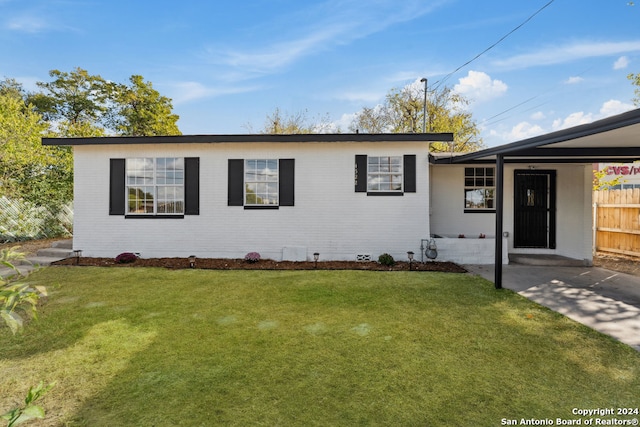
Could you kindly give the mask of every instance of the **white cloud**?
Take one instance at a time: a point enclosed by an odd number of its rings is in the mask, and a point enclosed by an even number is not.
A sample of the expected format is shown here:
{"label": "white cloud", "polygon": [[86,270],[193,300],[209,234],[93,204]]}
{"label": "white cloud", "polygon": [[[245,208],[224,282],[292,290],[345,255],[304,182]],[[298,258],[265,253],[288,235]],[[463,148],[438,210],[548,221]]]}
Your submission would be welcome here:
{"label": "white cloud", "polygon": [[582,82],[585,80],[581,77],[577,76],[571,76],[564,82],[567,84],[577,84]]}
{"label": "white cloud", "polygon": [[508,87],[505,83],[496,79],[492,79],[487,73],[470,70],[466,77],[459,78],[459,84],[454,85],[454,91],[478,102],[489,100],[500,96],[506,92]]}
{"label": "white cloud", "polygon": [[614,55],[619,54],[635,52],[640,52],[640,40],[633,40],[624,42],[606,42],[592,43],[586,42],[562,45],[558,46],[549,46],[548,48],[525,54],[518,55],[494,62],[495,66],[505,69],[520,69],[535,66],[541,66],[571,62],[579,59]]}
{"label": "white cloud", "polygon": [[601,119],[626,112],[635,108],[633,105],[612,99],[603,103],[597,114],[581,112],[575,112],[570,114],[564,118],[555,119],[552,124],[553,130],[559,130],[592,122]]}
{"label": "white cloud", "polygon": [[517,124],[508,132],[502,135],[502,138],[507,141],[517,141],[543,134],[546,131],[539,125],[530,123],[525,121]]}
{"label": "white cloud", "polygon": [[349,127],[353,120],[357,117],[358,113],[343,113],[340,118],[332,123],[334,131],[340,131],[344,132],[348,131]]}
{"label": "white cloud", "polygon": [[15,31],[30,33],[37,33],[45,30],[50,27],[48,23],[40,17],[29,15],[22,15],[24,16],[15,17],[6,21],[5,23],[5,27],[10,30]]}
{"label": "white cloud", "polygon": [[198,82],[189,81],[187,82],[179,82],[167,86],[171,86],[168,96],[172,99],[174,105],[177,105],[186,103],[200,99],[207,98],[229,94],[250,92],[259,89],[256,87],[239,87],[225,86],[223,89],[208,87]]}
{"label": "white cloud", "polygon": [[577,112],[573,112],[563,119],[555,119],[552,124],[552,128],[554,131],[568,128],[592,122],[594,119],[594,115],[591,113]]}
{"label": "white cloud", "polygon": [[624,56],[619,57],[614,63],[613,68],[615,70],[624,69],[628,67],[629,61],[628,57]]}
{"label": "white cloud", "polygon": [[[585,124],[608,117],[626,112],[635,108],[634,105],[611,99],[603,103],[597,113],[591,113],[582,111],[571,113],[563,118],[557,118],[552,121],[550,130],[543,128],[543,126],[525,121],[520,122],[507,131],[492,129],[488,131],[489,137],[498,138],[505,142],[511,142],[518,141],[547,133]],[[530,120],[541,121],[547,118],[543,112],[539,111],[534,113],[530,116]]]}
{"label": "white cloud", "polygon": [[34,7],[29,10],[22,11],[14,13],[9,12],[0,18],[0,28],[11,31],[33,34],[45,32],[79,32],[78,28],[64,23],[59,19],[54,11],[49,9],[48,5],[45,3],[39,7]]}
{"label": "white cloud", "polygon": [[637,107],[631,104],[627,104],[617,100],[610,100],[605,102],[604,102],[600,110],[601,119],[610,116],[620,114],[633,109]]}

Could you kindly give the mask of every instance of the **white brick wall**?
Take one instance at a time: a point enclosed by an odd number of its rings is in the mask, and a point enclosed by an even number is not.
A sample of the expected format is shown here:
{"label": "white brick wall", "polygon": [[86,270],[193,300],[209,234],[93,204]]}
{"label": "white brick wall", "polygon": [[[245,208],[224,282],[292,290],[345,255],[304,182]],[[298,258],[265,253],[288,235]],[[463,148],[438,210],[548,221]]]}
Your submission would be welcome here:
{"label": "white brick wall", "polygon": [[[90,145],[74,147],[75,181],[74,248],[83,250],[83,255],[113,257],[125,251],[138,252],[144,257],[184,257],[188,256],[238,258],[251,251],[259,252],[263,258],[282,259],[284,247],[295,247],[298,254],[306,248],[307,259],[311,259],[314,252],[320,252],[320,259],[354,260],[357,254],[371,254],[374,260],[383,252],[391,253],[397,260],[405,260],[407,250],[419,254],[420,240],[429,236],[428,212],[429,208],[428,155],[426,143],[333,143],[259,143]],[[109,158],[168,157],[200,157],[200,215],[174,219],[133,219],[109,215]],[[271,210],[250,210],[227,206],[227,161],[231,158],[295,158],[295,206]],[[356,154],[377,155],[417,154],[417,192],[398,197],[369,196],[354,191],[354,163]]]}

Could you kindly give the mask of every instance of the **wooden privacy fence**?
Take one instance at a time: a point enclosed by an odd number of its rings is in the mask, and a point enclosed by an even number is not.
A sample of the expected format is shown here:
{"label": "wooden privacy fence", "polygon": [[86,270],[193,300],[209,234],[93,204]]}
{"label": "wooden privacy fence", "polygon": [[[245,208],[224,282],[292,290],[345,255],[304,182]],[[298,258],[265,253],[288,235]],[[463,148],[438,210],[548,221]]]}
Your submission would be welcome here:
{"label": "wooden privacy fence", "polygon": [[640,257],[640,188],[633,189],[609,190],[594,191],[593,195],[594,247],[595,251],[610,252],[629,256]]}

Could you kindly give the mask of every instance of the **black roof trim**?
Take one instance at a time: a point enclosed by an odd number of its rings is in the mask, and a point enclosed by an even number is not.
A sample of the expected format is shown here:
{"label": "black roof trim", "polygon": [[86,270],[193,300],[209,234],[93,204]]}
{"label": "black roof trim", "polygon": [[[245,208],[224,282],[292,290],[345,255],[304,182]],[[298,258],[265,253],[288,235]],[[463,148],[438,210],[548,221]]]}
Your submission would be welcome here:
{"label": "black roof trim", "polygon": [[325,142],[447,142],[453,141],[453,133],[390,133],[380,134],[352,133],[334,134],[234,134],[159,136],[130,136],[59,138],[42,138],[42,145],[58,145],[62,146],[83,145],[151,144],[158,144],[217,143],[302,143]]}
{"label": "black roof trim", "polygon": [[[565,164],[609,163],[631,163],[640,160],[640,157],[634,159],[627,157],[598,157],[576,158],[534,158],[508,157],[504,159],[504,164],[521,164],[525,163],[548,164],[556,164],[560,163]],[[484,159],[479,159],[469,160],[462,162],[450,162],[448,157],[447,159],[439,159],[436,161],[430,161],[431,164],[438,165],[448,165],[453,164],[470,166],[477,165],[496,165],[496,158]]]}

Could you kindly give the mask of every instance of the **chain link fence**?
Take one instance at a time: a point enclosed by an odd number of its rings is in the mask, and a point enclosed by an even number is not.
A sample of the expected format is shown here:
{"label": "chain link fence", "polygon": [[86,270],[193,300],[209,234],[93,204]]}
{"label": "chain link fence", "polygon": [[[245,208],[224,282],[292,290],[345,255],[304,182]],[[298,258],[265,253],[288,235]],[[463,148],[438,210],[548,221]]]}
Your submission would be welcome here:
{"label": "chain link fence", "polygon": [[61,206],[57,211],[53,211],[47,208],[22,200],[9,199],[4,196],[0,197],[0,243],[38,239],[60,237],[68,237],[72,235],[73,219],[73,207],[72,203]]}

